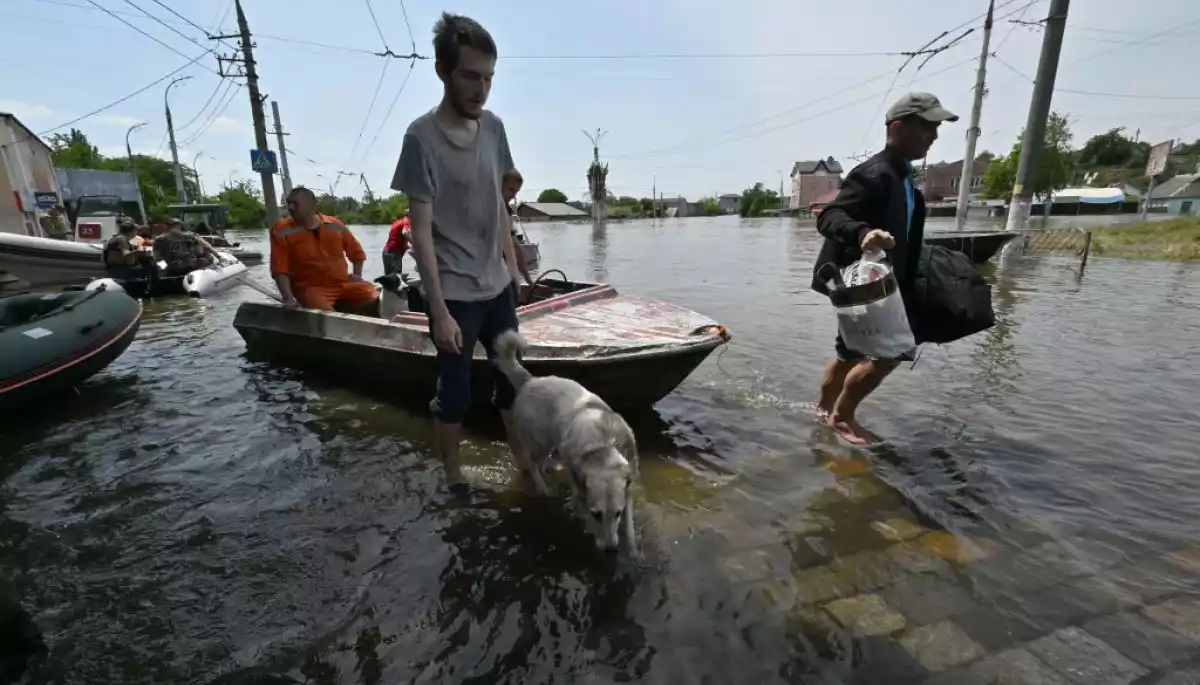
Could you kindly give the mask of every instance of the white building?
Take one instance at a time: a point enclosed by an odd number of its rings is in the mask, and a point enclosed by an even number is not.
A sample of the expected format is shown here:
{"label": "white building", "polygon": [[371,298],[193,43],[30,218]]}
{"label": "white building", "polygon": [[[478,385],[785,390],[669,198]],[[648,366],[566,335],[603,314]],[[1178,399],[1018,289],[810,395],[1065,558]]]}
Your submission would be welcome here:
{"label": "white building", "polygon": [[49,146],[11,114],[0,112],[0,232],[14,233],[33,236],[42,236],[39,219],[43,212],[61,200]]}

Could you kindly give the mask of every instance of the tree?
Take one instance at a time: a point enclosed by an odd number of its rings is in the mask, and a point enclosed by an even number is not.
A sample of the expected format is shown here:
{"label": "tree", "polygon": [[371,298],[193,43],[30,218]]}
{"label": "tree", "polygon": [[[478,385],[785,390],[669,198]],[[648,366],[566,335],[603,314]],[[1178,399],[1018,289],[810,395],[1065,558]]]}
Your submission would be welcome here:
{"label": "tree", "polygon": [[[1030,188],[1034,197],[1044,199],[1056,190],[1066,187],[1070,181],[1076,164],[1070,146],[1072,135],[1067,118],[1051,111],[1046,129],[1045,143]],[[1023,131],[1018,137],[1007,157],[993,160],[983,178],[986,196],[990,198],[1007,199],[1011,197],[1016,178],[1016,172],[1021,152]]]}
{"label": "tree", "polygon": [[568,200],[567,196],[559,190],[554,188],[549,188],[544,190],[538,195],[537,202],[542,203],[566,203]]}
{"label": "tree", "polygon": [[780,199],[776,191],[765,188],[763,183],[759,182],[744,190],[739,205],[739,212],[742,217],[754,217],[759,216],[766,210],[778,208],[780,204]]}
{"label": "tree", "polygon": [[977,161],[990,162],[996,158],[996,155],[988,150],[984,150],[977,155],[976,158]]}
{"label": "tree", "polygon": [[229,206],[228,220],[229,226],[233,228],[263,228],[266,222],[266,209],[258,188],[248,180],[239,180],[230,185],[225,185],[220,193],[214,199],[218,202]]}
{"label": "tree", "polygon": [[67,134],[57,133],[51,135],[49,139],[49,145],[52,151],[51,156],[56,167],[84,169],[101,169],[104,158],[83,132],[73,128]]}
{"label": "tree", "polygon": [[698,213],[703,216],[717,216],[723,213],[716,198],[712,197],[705,197],[700,199],[697,204],[698,208]]}
{"label": "tree", "polygon": [[1094,136],[1088,140],[1078,154],[1078,161],[1081,167],[1088,169],[1093,169],[1097,167],[1119,167],[1128,165],[1133,159],[1135,155],[1135,144],[1133,140],[1123,134],[1124,127],[1115,127],[1104,133]]}

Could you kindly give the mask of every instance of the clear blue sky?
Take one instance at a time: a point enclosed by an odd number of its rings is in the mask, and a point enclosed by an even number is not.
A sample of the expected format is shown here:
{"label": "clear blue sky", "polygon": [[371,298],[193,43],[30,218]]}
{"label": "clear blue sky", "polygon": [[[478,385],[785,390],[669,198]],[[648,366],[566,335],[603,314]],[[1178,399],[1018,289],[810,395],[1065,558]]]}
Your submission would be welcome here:
{"label": "clear blue sky", "polygon": [[[904,58],[892,56],[806,56],[598,59],[598,55],[854,53],[914,50],[942,32],[984,13],[984,0],[785,2],[778,0],[609,0],[432,3],[409,0],[406,7],[419,54],[431,54],[430,28],[443,8],[473,16],[492,32],[501,53],[489,107],[505,119],[517,164],[526,177],[528,200],[541,188],[558,187],[577,199],[586,189],[584,172],[592,150],[581,129],[606,129],[600,152],[610,166],[610,188],[617,194],[647,196],[656,175],[658,190],[696,200],[703,195],[738,191],[758,180],[774,188],[795,160],[832,156],[839,159],[880,146],[885,92]],[[358,50],[383,50],[365,0],[245,0],[264,92],[279,102],[290,143],[294,181],[321,188],[337,170],[363,172],[376,192],[387,188],[407,122],[437,103],[441,88],[430,61],[419,61],[389,120],[382,119],[409,66],[393,59],[357,151],[351,155],[385,61],[371,55],[317,47],[312,41]],[[1057,92],[1053,108],[1071,116],[1078,144],[1091,135],[1122,124],[1151,141],[1200,138],[1200,74],[1193,67],[1200,54],[1200,6],[1193,0],[1153,0],[1133,5],[1115,0],[1075,0],[1058,80],[1059,88],[1151,97],[1125,98]],[[11,111],[37,132],[48,129],[148,84],[187,61],[82,0],[6,0],[0,7],[1,110]],[[1003,63],[991,61],[981,149],[1006,152],[1025,120],[1031,86],[1024,76],[1036,71],[1041,31],[999,21],[992,43]],[[253,178],[247,155],[253,143],[247,94],[244,89],[195,141],[212,108],[179,133],[185,164],[202,152],[198,165],[207,190],[232,178]],[[911,87],[937,93],[965,121],[945,126],[930,161],[960,159],[981,30],[936,57],[917,74],[917,60],[901,74],[887,101]],[[123,153],[125,131],[131,122],[149,122],[132,137],[135,152],[164,154],[163,84],[78,124],[106,154]],[[150,0],[94,0],[190,57],[201,48],[139,14],[136,4],[208,47],[209,41]],[[195,78],[172,89],[171,103],[177,127],[193,118],[220,83],[210,56],[183,72]],[[232,0],[163,0],[196,24],[235,31]],[[387,43],[398,54],[412,50],[400,0],[371,0]],[[1046,17],[1048,1],[1029,5],[1022,18],[1033,21]],[[998,0],[1000,16],[1022,9],[1029,0]],[[338,194],[361,194],[357,179],[344,178]]]}

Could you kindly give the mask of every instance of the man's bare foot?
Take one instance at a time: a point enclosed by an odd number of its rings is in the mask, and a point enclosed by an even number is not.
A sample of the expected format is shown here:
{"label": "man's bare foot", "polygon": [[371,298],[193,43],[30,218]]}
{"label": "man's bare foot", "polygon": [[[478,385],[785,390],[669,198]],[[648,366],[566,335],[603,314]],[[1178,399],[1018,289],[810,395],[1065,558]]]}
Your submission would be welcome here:
{"label": "man's bare foot", "polygon": [[860,424],[853,418],[844,419],[834,414],[830,414],[828,424],[832,428],[847,442],[854,445],[867,445],[880,442],[880,439]]}

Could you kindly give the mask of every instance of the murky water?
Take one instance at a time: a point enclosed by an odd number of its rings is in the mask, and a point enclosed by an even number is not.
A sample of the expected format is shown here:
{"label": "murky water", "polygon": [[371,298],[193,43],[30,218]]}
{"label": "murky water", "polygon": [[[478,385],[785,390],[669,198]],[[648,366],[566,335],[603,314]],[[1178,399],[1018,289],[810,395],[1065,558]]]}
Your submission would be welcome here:
{"label": "murky water", "polygon": [[[238,300],[262,297],[247,289],[206,301],[179,299],[150,302],[140,336],[126,354],[74,396],[3,427],[0,448],[0,571],[44,632],[51,653],[35,681],[73,683],[609,683],[908,682],[945,669],[912,642],[923,625],[949,619],[985,651],[996,651],[1082,618],[1052,605],[1084,568],[1144,602],[1196,590],[1187,578],[1160,567],[1153,596],[1128,573],[1200,538],[1196,427],[1199,422],[1200,267],[1096,259],[1081,278],[1066,259],[1028,259],[992,271],[999,326],[971,340],[924,351],[915,367],[900,369],[864,407],[863,421],[892,441],[889,448],[866,453],[843,446],[808,414],[820,369],[830,355],[835,326],[831,310],[806,286],[819,242],[810,222],[722,219],[615,224],[596,234],[589,226],[533,225],[546,267],[689,306],[725,324],[736,338],[648,416],[632,417],[642,449],[642,566],[601,561],[558,505],[509,489],[510,468],[495,425],[475,426],[465,453],[480,489],[468,502],[447,497],[429,455],[429,418],[377,398],[404,388],[356,395],[329,378],[250,363],[231,323]],[[865,595],[885,599],[887,615],[855,619]],[[383,227],[355,229],[373,256],[386,238]]]}

